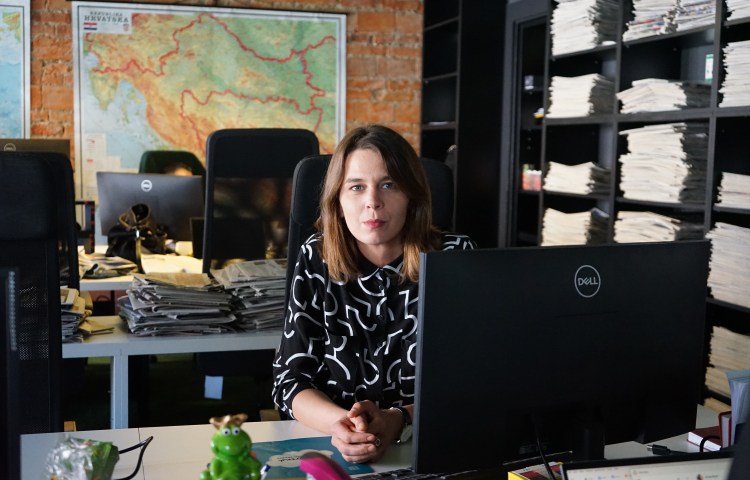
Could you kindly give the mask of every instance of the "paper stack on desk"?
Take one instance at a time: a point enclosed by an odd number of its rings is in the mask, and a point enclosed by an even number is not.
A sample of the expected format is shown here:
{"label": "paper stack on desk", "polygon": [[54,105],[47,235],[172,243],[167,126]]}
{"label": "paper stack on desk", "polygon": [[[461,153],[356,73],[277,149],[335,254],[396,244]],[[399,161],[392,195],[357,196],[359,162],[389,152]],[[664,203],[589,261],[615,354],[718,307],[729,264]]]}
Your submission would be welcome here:
{"label": "paper stack on desk", "polygon": [[86,332],[79,329],[82,322],[92,313],[92,306],[87,306],[85,298],[81,296],[78,290],[65,287],[60,287],[60,293],[61,315],[62,339],[63,343],[78,343],[82,342]]}
{"label": "paper stack on desk", "polygon": [[131,288],[127,290],[127,296],[118,300],[120,307],[120,316],[126,320],[131,333],[139,335],[159,335],[219,333],[237,331],[238,327],[231,305],[232,296],[226,292],[206,274],[172,273],[163,274],[135,274]]}
{"label": "paper stack on desk", "polygon": [[232,264],[222,269],[212,270],[212,274],[227,292],[231,293],[235,299],[233,303],[234,311],[238,317],[240,326],[244,329],[259,329],[279,327],[283,326],[286,273],[286,260],[275,259],[248,261]]}

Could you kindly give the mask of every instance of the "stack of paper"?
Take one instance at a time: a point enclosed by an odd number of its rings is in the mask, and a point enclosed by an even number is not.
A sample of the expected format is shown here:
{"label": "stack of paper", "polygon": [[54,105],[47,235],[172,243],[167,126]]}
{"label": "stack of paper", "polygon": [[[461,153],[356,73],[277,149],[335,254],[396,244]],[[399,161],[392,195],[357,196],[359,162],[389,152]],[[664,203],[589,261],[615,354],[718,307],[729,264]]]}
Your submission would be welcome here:
{"label": "stack of paper", "polygon": [[597,207],[589,211],[570,213],[565,213],[548,207],[544,212],[542,231],[542,246],[557,245],[600,244],[607,242],[607,225],[609,216]]}
{"label": "stack of paper", "polygon": [[102,253],[96,253],[86,254],[79,250],[78,258],[80,278],[108,278],[127,275],[138,270],[138,266],[131,261],[117,256],[109,257]]}
{"label": "stack of paper", "polygon": [[725,0],[727,9],[727,20],[736,20],[745,18],[750,17],[750,3],[746,0]]}
{"label": "stack of paper", "polygon": [[729,398],[731,393],[726,373],[728,371],[735,371],[750,370],[750,336],[744,335],[719,326],[713,326],[710,343],[709,366],[706,372],[706,386],[711,390]]}
{"label": "stack of paper", "polygon": [[711,251],[710,270],[708,282],[713,298],[744,307],[750,309],[750,256],[747,252],[747,247],[750,243],[750,229],[717,221],[715,226],[706,236],[711,242]]}
{"label": "stack of paper", "polygon": [[552,55],[558,55],[590,49],[601,45],[613,44],[617,34],[617,24],[619,12],[619,3],[615,0],[557,0],[557,5],[552,14],[550,29],[552,44]]}
{"label": "stack of paper", "polygon": [[653,242],[682,240],[703,238],[703,226],[702,222],[682,220],[648,211],[619,211],[614,226],[614,240],[618,243]]}
{"label": "stack of paper", "polygon": [[65,343],[78,343],[82,341],[84,337],[84,332],[79,330],[80,326],[84,321],[92,312],[92,305],[86,305],[86,300],[80,295],[78,290],[65,287],[60,287],[60,293],[61,315],[62,341]]}
{"label": "stack of paper", "polygon": [[683,31],[703,26],[714,25],[716,18],[716,4],[715,0],[680,0],[678,8],[674,19],[677,31]]}
{"label": "stack of paper", "polygon": [[130,332],[138,335],[189,334],[220,333],[230,331],[237,331],[236,320],[230,304],[232,297],[205,274],[174,273],[176,274],[135,274],[131,288],[127,290],[127,296],[118,300],[120,307],[120,316],[127,321]]}
{"label": "stack of paper", "polygon": [[723,84],[719,91],[723,96],[720,107],[726,107],[750,105],[750,40],[729,43],[723,48],[726,73]]}
{"label": "stack of paper", "polygon": [[277,259],[248,261],[232,264],[220,270],[212,270],[212,275],[234,298],[233,309],[239,320],[239,325],[245,329],[258,329],[279,327],[283,326],[285,292],[286,284],[286,260]]}
{"label": "stack of paper", "polygon": [[623,131],[619,133],[627,137],[629,152],[620,156],[621,170],[621,178],[620,187],[625,198],[629,199],[673,203],[700,204],[705,203],[708,126],[704,123],[675,123],[652,125]]}
{"label": "stack of paper", "polygon": [[724,207],[728,207],[746,209],[750,209],[750,176],[727,172],[723,172],[718,192],[718,196],[716,205]]}
{"label": "stack of paper", "polygon": [[674,18],[677,12],[679,0],[633,0],[633,20],[629,21],[626,26],[626,30],[623,34],[623,40],[628,41],[672,32],[676,31],[676,26],[674,22]]}
{"label": "stack of paper", "polygon": [[622,103],[621,113],[626,114],[630,113],[675,110],[687,108],[701,108],[708,107],[710,103],[710,85],[703,83],[651,78],[632,81],[632,87],[615,94]]}
{"label": "stack of paper", "polygon": [[611,176],[610,171],[599,166],[592,162],[589,162],[577,165],[567,165],[555,162],[550,162],[547,173],[544,179],[544,191],[550,191],[583,195],[596,194],[605,194],[609,193]]}
{"label": "stack of paper", "polygon": [[576,77],[566,77],[556,76],[552,77],[550,87],[550,106],[546,117],[576,117],[585,116],[596,113],[612,113],[614,101],[614,85],[612,81],[599,74],[589,74]]}

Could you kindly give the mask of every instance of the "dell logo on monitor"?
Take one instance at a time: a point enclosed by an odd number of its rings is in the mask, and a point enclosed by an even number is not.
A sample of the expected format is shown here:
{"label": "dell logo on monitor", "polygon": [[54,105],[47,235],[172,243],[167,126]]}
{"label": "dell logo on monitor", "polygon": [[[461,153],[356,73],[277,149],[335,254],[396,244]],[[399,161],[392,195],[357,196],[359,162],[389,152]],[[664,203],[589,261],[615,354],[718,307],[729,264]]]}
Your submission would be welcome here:
{"label": "dell logo on monitor", "polygon": [[152,184],[151,180],[146,179],[141,182],[141,187],[142,191],[147,192],[151,191],[152,189]]}
{"label": "dell logo on monitor", "polygon": [[580,295],[585,298],[590,298],[597,294],[601,285],[601,278],[597,270],[593,267],[589,265],[583,265],[577,269],[574,279],[575,288]]}

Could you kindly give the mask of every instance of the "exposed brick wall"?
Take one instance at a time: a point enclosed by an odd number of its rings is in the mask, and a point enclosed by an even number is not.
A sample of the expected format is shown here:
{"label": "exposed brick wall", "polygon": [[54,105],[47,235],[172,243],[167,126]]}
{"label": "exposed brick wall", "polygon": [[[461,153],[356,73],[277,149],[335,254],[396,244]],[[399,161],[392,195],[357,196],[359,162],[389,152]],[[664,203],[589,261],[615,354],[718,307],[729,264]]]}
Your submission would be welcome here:
{"label": "exposed brick wall", "polygon": [[[195,0],[172,2],[176,4],[342,13],[347,13],[347,81],[346,130],[367,123],[382,123],[399,131],[418,149],[421,89],[422,0],[241,0],[207,1]],[[74,138],[74,85],[72,55],[71,3],[65,0],[32,0],[31,36],[32,40],[31,89],[31,133],[33,137]]]}

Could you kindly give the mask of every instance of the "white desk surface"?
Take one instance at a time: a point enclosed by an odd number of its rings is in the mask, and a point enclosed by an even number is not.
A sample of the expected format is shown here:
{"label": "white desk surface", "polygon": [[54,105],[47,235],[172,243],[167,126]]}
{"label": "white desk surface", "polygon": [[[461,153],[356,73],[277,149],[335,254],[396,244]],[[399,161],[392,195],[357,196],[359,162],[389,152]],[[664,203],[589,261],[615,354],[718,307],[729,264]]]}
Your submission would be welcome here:
{"label": "white desk surface", "polygon": [[264,350],[278,348],[281,335],[281,329],[274,329],[230,334],[156,336],[140,337],[128,333],[126,323],[119,316],[92,317],[98,324],[115,326],[112,334],[103,334],[91,336],[82,343],[63,343],[63,358],[111,357],[110,367],[111,393],[110,422],[112,428],[128,428],[128,398],[129,382],[128,357],[134,355],[148,355],[224,351]]}
{"label": "white desk surface", "polygon": [[[120,448],[134,445],[150,436],[154,437],[144,454],[142,470],[136,478],[147,480],[168,480],[198,478],[201,472],[212,457],[209,444],[215,428],[207,423],[202,425],[133,428],[127,429],[73,432],[72,436],[112,442]],[[45,460],[49,452],[65,434],[61,433],[23,435],[21,439],[22,480],[37,480],[43,478]],[[295,421],[278,421],[274,422],[249,422],[242,425],[254,442],[318,436],[322,434]],[[373,466],[376,471],[386,471],[409,466],[411,457],[411,442],[403,445],[391,446],[385,456]],[[629,442],[606,446],[605,457],[611,459],[651,455],[645,445]],[[687,443],[687,433],[657,442],[676,451],[697,451],[697,446]],[[136,451],[122,455],[114,477],[129,475],[137,459]],[[698,405],[696,423],[698,427],[718,424],[715,412]]]}

